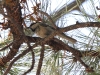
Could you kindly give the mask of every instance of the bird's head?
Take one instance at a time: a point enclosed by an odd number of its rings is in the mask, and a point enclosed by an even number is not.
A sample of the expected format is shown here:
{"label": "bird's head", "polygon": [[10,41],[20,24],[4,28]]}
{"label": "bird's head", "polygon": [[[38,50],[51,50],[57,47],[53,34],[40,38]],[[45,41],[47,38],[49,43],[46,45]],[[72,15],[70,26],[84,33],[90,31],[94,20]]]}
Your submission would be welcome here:
{"label": "bird's head", "polygon": [[40,24],[36,22],[34,23],[35,22],[31,23],[29,28],[34,32],[39,25]]}

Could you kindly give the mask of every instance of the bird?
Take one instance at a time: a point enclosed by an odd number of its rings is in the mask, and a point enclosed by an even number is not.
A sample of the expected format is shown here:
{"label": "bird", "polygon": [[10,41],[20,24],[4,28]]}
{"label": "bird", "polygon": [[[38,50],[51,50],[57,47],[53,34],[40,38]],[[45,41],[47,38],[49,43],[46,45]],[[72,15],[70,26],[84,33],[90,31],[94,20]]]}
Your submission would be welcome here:
{"label": "bird", "polygon": [[[51,26],[41,22],[38,22],[34,23],[34,22],[30,24],[29,28],[40,37],[43,38],[45,38],[51,34],[55,29],[55,28]],[[77,40],[66,35],[67,34],[61,33],[57,35],[60,36],[60,37],[65,39],[69,41],[74,44],[75,42],[76,44]]]}

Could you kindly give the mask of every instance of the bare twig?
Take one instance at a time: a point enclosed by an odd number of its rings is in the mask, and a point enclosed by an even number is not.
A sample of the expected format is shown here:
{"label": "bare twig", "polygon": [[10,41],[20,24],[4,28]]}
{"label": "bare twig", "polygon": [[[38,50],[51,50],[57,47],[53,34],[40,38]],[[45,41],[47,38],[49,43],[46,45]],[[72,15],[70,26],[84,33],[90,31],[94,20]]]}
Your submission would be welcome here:
{"label": "bare twig", "polygon": [[89,27],[96,27],[100,28],[100,22],[85,22],[81,23],[78,23],[77,25],[77,23],[63,28],[59,28],[58,32],[59,30],[61,34],[61,32],[66,32],[72,30],[80,28]]}
{"label": "bare twig", "polygon": [[35,56],[33,50],[31,48],[32,58],[32,64],[30,68],[31,69],[29,69],[22,75],[25,75],[31,71],[34,67],[35,61]]}
{"label": "bare twig", "polygon": [[30,13],[32,14],[29,14],[23,17],[23,19],[24,19],[29,16],[33,15],[35,13]]}
{"label": "bare twig", "polygon": [[40,75],[42,64],[44,56],[44,45],[42,45],[40,57],[38,65],[38,69],[37,70],[36,75]]}
{"label": "bare twig", "polygon": [[11,43],[1,49],[0,50],[1,51],[2,51],[9,47],[14,43],[12,41]]}

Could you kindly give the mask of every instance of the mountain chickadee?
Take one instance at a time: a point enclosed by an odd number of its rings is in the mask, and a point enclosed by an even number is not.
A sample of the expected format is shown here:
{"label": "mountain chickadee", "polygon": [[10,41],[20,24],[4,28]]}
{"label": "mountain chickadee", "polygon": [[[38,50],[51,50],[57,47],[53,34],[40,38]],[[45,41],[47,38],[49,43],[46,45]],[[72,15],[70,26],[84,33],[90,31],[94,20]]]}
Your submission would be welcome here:
{"label": "mountain chickadee", "polygon": [[[52,27],[43,23],[38,22],[36,23],[32,23],[29,28],[39,36],[39,37],[44,38],[51,34],[55,29]],[[68,36],[63,33],[61,33],[57,35],[73,43],[74,43],[78,42],[74,39]]]}

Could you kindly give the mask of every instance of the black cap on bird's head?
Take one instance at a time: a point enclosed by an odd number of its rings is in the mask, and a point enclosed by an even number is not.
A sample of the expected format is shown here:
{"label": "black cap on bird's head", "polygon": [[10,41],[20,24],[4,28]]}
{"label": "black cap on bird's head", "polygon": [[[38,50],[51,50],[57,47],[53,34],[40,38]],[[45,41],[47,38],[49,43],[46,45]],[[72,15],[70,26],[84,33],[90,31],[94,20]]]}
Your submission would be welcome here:
{"label": "black cap on bird's head", "polygon": [[30,24],[30,28],[31,26],[36,24],[36,22],[34,22]]}
{"label": "black cap on bird's head", "polygon": [[34,25],[42,23],[43,22],[32,22],[30,25],[30,27]]}
{"label": "black cap on bird's head", "polygon": [[30,24],[29,28],[34,32],[38,26],[38,22],[34,22]]}

